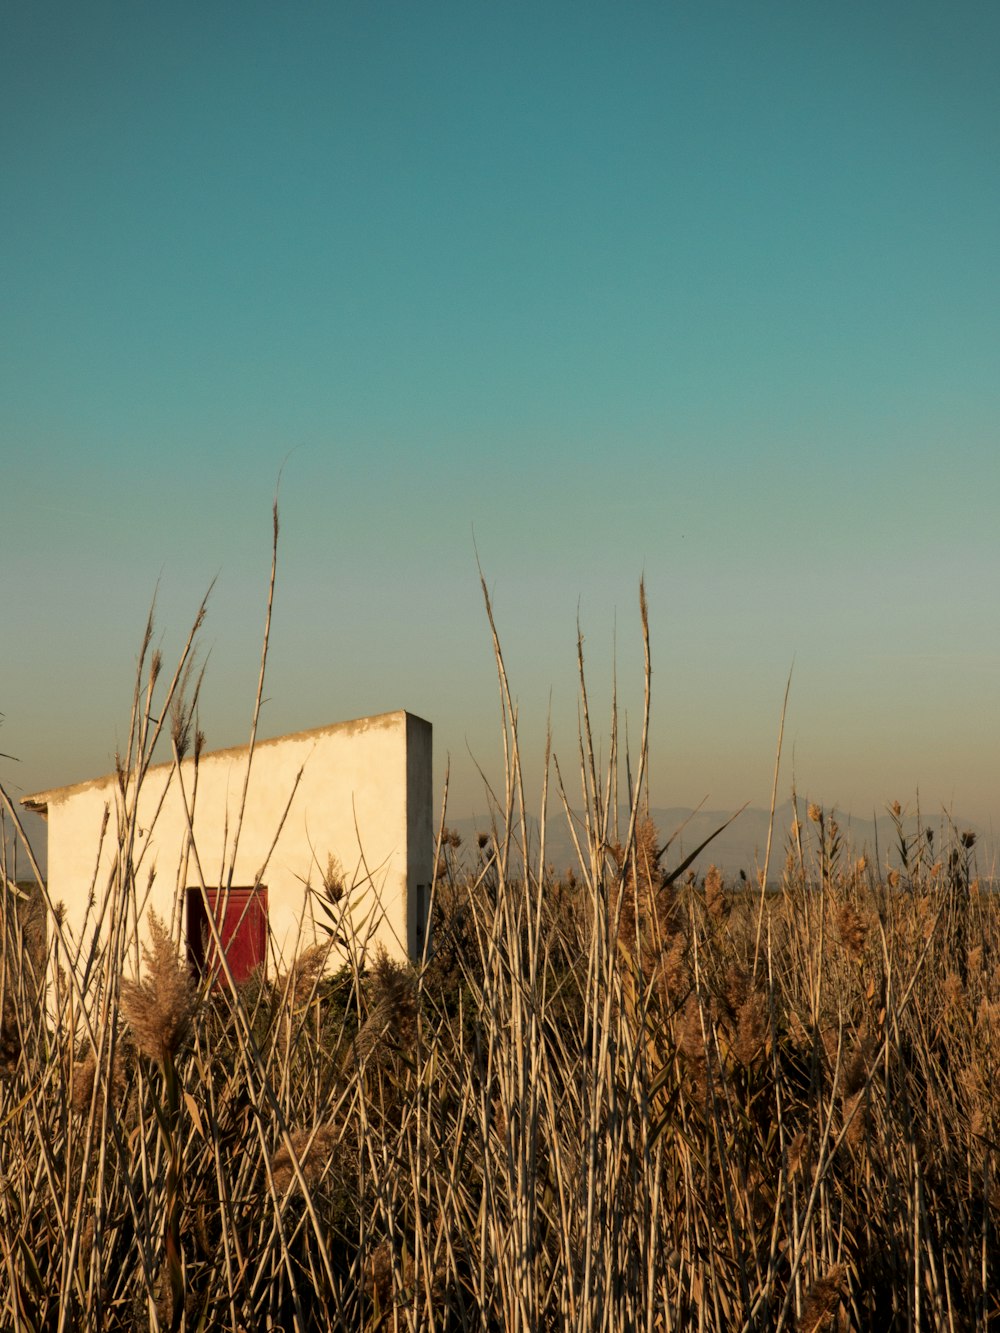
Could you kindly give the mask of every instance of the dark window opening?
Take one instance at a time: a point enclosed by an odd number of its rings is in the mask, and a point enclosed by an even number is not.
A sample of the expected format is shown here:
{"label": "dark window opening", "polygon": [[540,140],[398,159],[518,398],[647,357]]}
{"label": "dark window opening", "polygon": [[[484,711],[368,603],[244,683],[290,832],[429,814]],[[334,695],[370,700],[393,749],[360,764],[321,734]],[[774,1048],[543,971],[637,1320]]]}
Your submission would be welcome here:
{"label": "dark window opening", "polygon": [[217,923],[224,953],[237,984],[246,981],[256,968],[266,969],[267,933],[267,888],[260,886],[256,888],[208,889],[204,895],[200,888],[188,888],[187,893],[187,930],[188,956],[193,969],[201,975],[212,972],[215,986],[226,984],[219,961],[217,946],[208,918],[209,911]]}

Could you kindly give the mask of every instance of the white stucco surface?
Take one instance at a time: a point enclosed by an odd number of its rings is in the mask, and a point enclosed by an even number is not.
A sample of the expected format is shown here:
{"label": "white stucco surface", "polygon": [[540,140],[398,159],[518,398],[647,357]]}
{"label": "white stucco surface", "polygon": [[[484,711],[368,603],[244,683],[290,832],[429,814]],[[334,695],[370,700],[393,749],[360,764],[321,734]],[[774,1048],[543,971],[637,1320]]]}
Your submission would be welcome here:
{"label": "white stucco surface", "polygon": [[[253,752],[246,806],[231,882],[235,886],[266,885],[273,950],[285,961],[298,945],[314,942],[309,912],[304,910],[307,883],[319,890],[331,855],[341,865],[356,928],[399,959],[420,953],[417,913],[418,887],[431,883],[433,864],[431,725],[403,710],[258,742]],[[201,755],[196,772],[193,760],[150,767],[141,785],[133,862],[136,868],[133,910],[142,924],[150,906],[168,921],[176,917],[183,890],[199,885],[199,866],[207,888],[220,886],[228,871],[249,750],[243,747]],[[67,924],[76,935],[86,922],[92,885],[99,901],[117,858],[118,809],[123,801],[114,775],[25,797],[22,804],[45,814],[48,825],[48,882],[51,899],[65,903]],[[191,849],[184,800],[193,808],[194,843]],[[98,848],[106,809],[110,821],[98,861]]]}

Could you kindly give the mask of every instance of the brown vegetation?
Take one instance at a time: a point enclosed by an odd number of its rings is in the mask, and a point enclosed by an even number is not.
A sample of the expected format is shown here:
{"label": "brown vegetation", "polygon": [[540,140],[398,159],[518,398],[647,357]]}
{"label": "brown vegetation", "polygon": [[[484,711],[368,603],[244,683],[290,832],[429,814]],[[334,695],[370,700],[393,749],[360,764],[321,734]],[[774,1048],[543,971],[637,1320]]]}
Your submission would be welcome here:
{"label": "brown vegetation", "polygon": [[[284,977],[194,991],[166,926],[155,928],[143,978],[133,979],[134,941],[113,932],[80,950],[51,909],[41,946],[5,899],[0,1221],[0,1326],[22,1329],[760,1329],[970,1329],[1000,1318],[997,1171],[1000,1136],[1000,961],[997,906],[975,879],[971,842],[933,848],[923,829],[895,806],[899,842],[886,865],[847,859],[834,818],[814,803],[796,828],[779,893],[727,882],[717,870],[679,885],[640,809],[645,749],[630,763],[636,790],[627,827],[614,829],[616,775],[597,772],[584,705],[584,813],[573,822],[583,869],[560,879],[527,850],[515,716],[497,643],[508,769],[492,833],[465,852],[442,830],[433,937],[425,962],[406,968],[366,954],[360,941],[307,950]],[[152,688],[133,718],[136,736],[151,735]],[[108,907],[132,891],[125,856]],[[142,742],[122,764],[139,773],[146,755]],[[122,807],[118,839],[127,848],[129,807]]]}

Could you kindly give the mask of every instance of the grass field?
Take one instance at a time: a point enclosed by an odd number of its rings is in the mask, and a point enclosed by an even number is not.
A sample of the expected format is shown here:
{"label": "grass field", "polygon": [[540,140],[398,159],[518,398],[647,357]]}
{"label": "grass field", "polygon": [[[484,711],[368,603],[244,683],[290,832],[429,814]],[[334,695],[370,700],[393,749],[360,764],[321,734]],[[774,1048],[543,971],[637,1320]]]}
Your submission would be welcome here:
{"label": "grass field", "polygon": [[[788,846],[772,849],[776,893],[674,871],[665,837],[643,817],[645,735],[627,765],[633,797],[629,822],[615,826],[617,772],[598,770],[584,707],[579,875],[557,877],[527,840],[519,745],[499,644],[495,639],[507,765],[492,824],[469,846],[441,827],[432,942],[421,964],[405,967],[368,954],[350,934],[344,901],[328,894],[330,938],[304,945],[288,973],[209,993],[190,978],[176,940],[157,928],[137,980],[122,929],[73,941],[43,886],[4,895],[0,1060],[0,1326],[22,1330],[103,1329],[973,1329],[1000,1323],[997,1169],[1000,960],[996,899],[977,883],[974,839],[957,829],[944,847],[895,805],[896,844],[877,865],[843,845],[834,815],[814,805],[804,809]],[[120,856],[104,897],[111,926],[124,895],[135,892],[129,793],[157,739],[157,719],[173,714],[173,745],[182,744],[192,702],[179,699],[186,663],[161,691],[155,654],[138,683],[115,830]],[[551,804],[565,800],[554,768]]]}

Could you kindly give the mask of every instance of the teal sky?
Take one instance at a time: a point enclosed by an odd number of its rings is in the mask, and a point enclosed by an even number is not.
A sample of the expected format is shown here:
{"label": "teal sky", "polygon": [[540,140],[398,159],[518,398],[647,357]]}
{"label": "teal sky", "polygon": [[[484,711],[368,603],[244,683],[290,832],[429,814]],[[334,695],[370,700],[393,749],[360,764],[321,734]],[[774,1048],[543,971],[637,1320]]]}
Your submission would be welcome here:
{"label": "teal sky", "polygon": [[203,642],[210,657],[201,718],[211,747],[245,740],[256,677],[275,482],[280,468],[282,535],[264,735],[404,706],[433,721],[439,769],[450,752],[455,815],[484,809],[473,757],[493,776],[500,751],[495,679],[474,561],[479,546],[520,707],[528,771],[538,777],[548,709],[565,772],[575,772],[575,631],[579,613],[591,666],[595,715],[606,719],[616,640],[620,696],[635,731],[641,694],[637,581],[647,579],[654,660],[651,794],[658,805],[767,803],[784,680],[794,657],[783,784],[862,815],[894,798],[990,824],[1000,793],[1000,539],[1000,9],[989,3],[638,3],[38,4],[12,0],[0,16],[0,617],[0,745],[2,781],[20,793],[105,772],[127,725],[135,654],[154,587],[165,655],[175,653],[205,587],[218,574]]}

